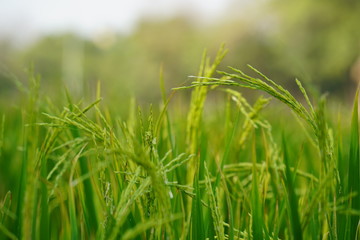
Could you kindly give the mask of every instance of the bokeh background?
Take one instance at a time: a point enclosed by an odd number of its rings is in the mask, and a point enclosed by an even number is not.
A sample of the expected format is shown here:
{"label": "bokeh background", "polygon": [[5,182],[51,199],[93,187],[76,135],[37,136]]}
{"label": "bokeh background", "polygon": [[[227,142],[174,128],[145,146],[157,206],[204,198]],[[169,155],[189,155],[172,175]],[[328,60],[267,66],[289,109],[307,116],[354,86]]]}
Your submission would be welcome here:
{"label": "bokeh background", "polygon": [[0,7],[0,104],[2,109],[15,106],[21,93],[21,85],[26,86],[29,70],[33,68],[35,72],[41,76],[41,92],[56,100],[64,97],[65,85],[76,99],[91,98],[95,95],[97,82],[101,82],[102,95],[104,100],[120,110],[127,107],[132,97],[143,103],[156,103],[160,101],[159,72],[163,65],[166,91],[174,87],[190,83],[189,75],[196,75],[203,51],[206,47],[210,55],[214,56],[221,43],[225,43],[229,53],[220,67],[225,70],[228,65],[246,70],[246,64],[250,64],[292,91],[296,91],[295,78],[299,78],[314,95],[329,92],[337,102],[346,103],[351,101],[355,89],[360,79],[360,2],[355,0],[311,1],[260,0],[256,1],[245,0],[177,1],[156,0],[152,1],[141,0],[127,1],[89,1],[1,0]]}

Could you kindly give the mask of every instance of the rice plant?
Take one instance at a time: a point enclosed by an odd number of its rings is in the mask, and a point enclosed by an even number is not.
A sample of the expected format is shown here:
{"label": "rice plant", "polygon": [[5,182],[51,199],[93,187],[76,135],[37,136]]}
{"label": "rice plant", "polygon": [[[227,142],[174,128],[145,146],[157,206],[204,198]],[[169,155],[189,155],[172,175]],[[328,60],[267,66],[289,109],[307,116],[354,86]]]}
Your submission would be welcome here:
{"label": "rice plant", "polygon": [[[131,104],[127,119],[112,112],[102,104],[99,83],[96,100],[89,102],[87,98],[77,102],[65,91],[64,101],[60,107],[39,94],[40,77],[31,73],[29,81],[31,87],[27,93],[27,103],[15,114],[3,114],[0,123],[0,163],[11,161],[5,169],[0,170],[4,182],[1,188],[0,219],[0,239],[7,239],[249,239],[359,239],[360,196],[358,106],[358,97],[355,95],[351,127],[334,129],[334,118],[328,113],[325,96],[317,101],[311,99],[299,80],[295,80],[304,98],[300,99],[253,67],[249,66],[256,76],[251,76],[236,68],[229,68],[231,72],[216,70],[228,51],[222,46],[212,62],[204,51],[198,74],[190,85],[174,88],[170,96],[166,97],[162,73],[160,78],[163,103],[145,108]],[[191,96],[187,117],[177,113],[176,109],[171,109],[171,98],[191,89]],[[284,127],[277,116],[265,118],[266,112],[271,113],[276,106],[269,105],[270,101],[282,103],[295,114],[286,116],[289,124]],[[215,91],[224,98],[219,112],[212,110],[204,114],[208,91]],[[242,88],[249,88],[265,94],[252,103],[247,100],[242,92]],[[350,125],[349,117],[343,116],[342,123]],[[290,128],[294,134],[288,134]]]}

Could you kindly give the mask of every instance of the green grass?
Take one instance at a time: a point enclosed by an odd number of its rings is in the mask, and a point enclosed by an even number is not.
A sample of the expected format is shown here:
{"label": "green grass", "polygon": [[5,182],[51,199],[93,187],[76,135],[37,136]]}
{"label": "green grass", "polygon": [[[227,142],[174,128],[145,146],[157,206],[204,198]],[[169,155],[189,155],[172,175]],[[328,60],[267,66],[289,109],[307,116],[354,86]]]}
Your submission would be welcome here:
{"label": "green grass", "polygon": [[[126,118],[116,112],[110,112],[108,106],[102,105],[99,84],[95,100],[89,103],[85,98],[77,104],[66,91],[63,103],[53,103],[45,96],[38,94],[41,90],[38,76],[30,75],[30,89],[26,92],[27,104],[20,107],[16,113],[5,112],[0,122],[0,174],[2,182],[0,186],[0,239],[247,239],[359,239],[360,194],[359,159],[358,99],[356,94],[352,117],[343,114],[338,128],[333,128],[335,119],[327,107],[325,98],[311,101],[300,81],[295,80],[303,97],[295,96],[251,66],[255,76],[251,76],[235,68],[230,68],[231,73],[216,70],[227,52],[222,46],[212,64],[205,51],[198,75],[190,85],[177,88],[167,98],[162,72],[160,76],[161,90],[163,97],[161,104],[141,108],[131,104]],[[187,117],[174,109],[170,99],[186,91],[192,91]],[[207,111],[206,101],[210,90],[223,97],[222,102]],[[251,104],[242,93],[244,87],[265,94]],[[281,104],[291,111],[282,110],[282,116],[271,114],[278,112]]]}

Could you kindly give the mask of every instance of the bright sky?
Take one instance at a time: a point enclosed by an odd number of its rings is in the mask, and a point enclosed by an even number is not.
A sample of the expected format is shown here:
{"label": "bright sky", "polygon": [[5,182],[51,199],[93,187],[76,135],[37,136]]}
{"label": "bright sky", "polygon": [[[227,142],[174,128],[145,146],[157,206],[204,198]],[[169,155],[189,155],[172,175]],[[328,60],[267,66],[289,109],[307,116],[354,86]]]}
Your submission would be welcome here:
{"label": "bright sky", "polygon": [[[126,33],[131,31],[142,18],[146,17],[170,17],[178,13],[192,16],[204,21],[211,21],[225,14],[225,10],[229,9],[234,0],[101,0],[13,0],[0,0],[0,38],[5,35],[9,35],[18,39],[35,37],[43,33],[51,33],[61,31],[74,31],[89,36],[109,29]],[[247,0],[243,0],[240,2],[248,2]]]}

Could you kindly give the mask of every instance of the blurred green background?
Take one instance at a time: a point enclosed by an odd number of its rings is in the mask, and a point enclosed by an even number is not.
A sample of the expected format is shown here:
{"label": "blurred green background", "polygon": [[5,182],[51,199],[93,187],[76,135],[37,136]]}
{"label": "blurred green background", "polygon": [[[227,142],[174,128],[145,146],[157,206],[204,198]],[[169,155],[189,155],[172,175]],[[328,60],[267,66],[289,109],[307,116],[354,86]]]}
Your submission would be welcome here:
{"label": "blurred green background", "polygon": [[360,3],[356,1],[287,1],[273,0],[247,5],[246,16],[240,10],[244,5],[234,2],[224,12],[222,18],[206,24],[196,22],[191,14],[179,14],[164,18],[143,18],[131,32],[124,34],[111,29],[89,37],[73,32],[61,31],[39,37],[35,40],[20,46],[4,35],[0,41],[0,103],[2,107],[10,107],[19,100],[19,83],[26,85],[29,66],[34,66],[34,72],[41,75],[41,91],[55,100],[64,96],[64,87],[68,87],[72,95],[80,99],[95,96],[97,81],[101,82],[102,95],[105,102],[112,103],[113,107],[121,110],[126,108],[132,97],[136,98],[140,103],[156,103],[160,101],[159,72],[162,64],[167,90],[190,82],[189,75],[196,75],[204,47],[213,56],[221,43],[225,43],[229,52],[222,65],[223,70],[229,65],[246,70],[246,64],[252,65],[287,88],[295,90],[295,78],[301,79],[307,88],[312,88],[314,93],[331,93],[337,101],[346,103],[350,101],[360,78]]}

